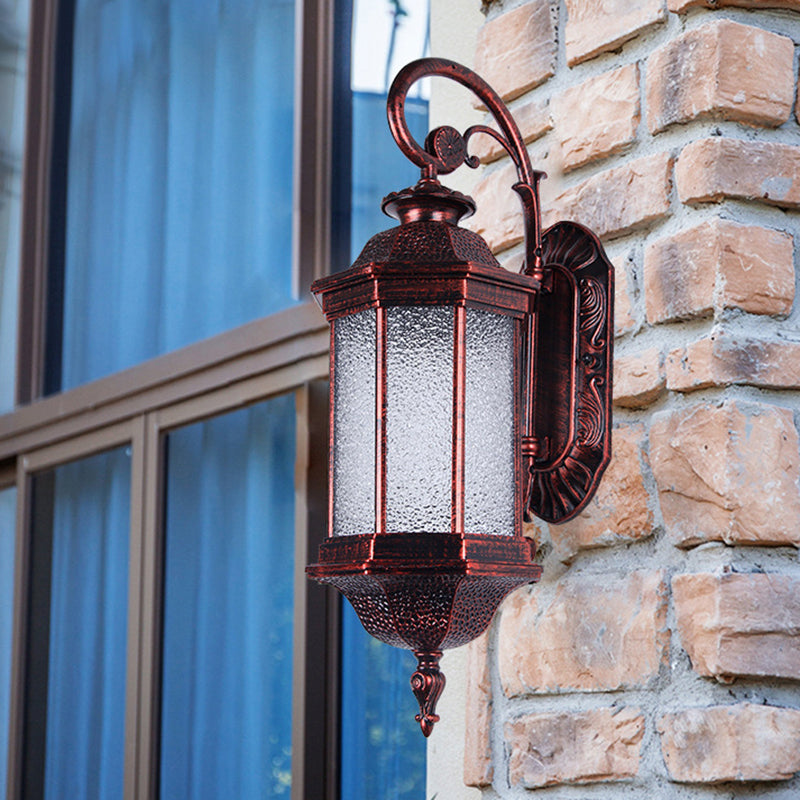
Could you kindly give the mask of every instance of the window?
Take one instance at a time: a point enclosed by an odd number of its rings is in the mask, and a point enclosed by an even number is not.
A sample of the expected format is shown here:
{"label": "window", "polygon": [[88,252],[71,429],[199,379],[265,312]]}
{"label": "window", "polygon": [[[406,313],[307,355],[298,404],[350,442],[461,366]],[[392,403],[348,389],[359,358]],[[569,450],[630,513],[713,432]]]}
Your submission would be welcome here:
{"label": "window", "polygon": [[13,620],[14,554],[14,544],[16,493],[14,487],[0,489],[0,787],[4,787],[7,779],[8,725],[10,706],[12,626]]}
{"label": "window", "polygon": [[16,361],[17,305],[19,265],[22,164],[25,128],[24,124],[29,0],[6,0],[0,8],[0,130],[4,131],[0,153],[0,414],[13,409]]}
{"label": "window", "polygon": [[62,50],[70,49],[71,89],[57,97],[58,136],[66,155],[58,178],[63,184],[63,224],[57,253],[50,254],[50,282],[64,287],[61,307],[52,302],[48,334],[50,392],[68,389],[292,305],[292,169],[294,97],[294,1],[288,0],[233,1],[173,0],[168,3],[145,0],[74,0],[74,9],[64,3]]}
{"label": "window", "polygon": [[[3,386],[15,385],[0,422],[0,773],[6,800],[224,798],[240,796],[315,798],[367,797],[375,785],[408,800],[424,797],[424,741],[416,729],[407,654],[369,640],[332,592],[308,581],[303,573],[326,529],[328,326],[307,295],[313,278],[346,264],[366,234],[387,226],[375,213],[376,194],[409,185],[417,177],[385,134],[394,165],[378,180],[365,169],[363,142],[351,137],[378,116],[383,88],[359,98],[348,80],[353,7],[349,2],[251,0],[45,0],[31,4],[24,175],[21,215],[19,287],[12,240],[3,269],[0,321]],[[412,730],[414,772],[368,755]],[[353,699],[353,665],[387,672],[368,698]],[[343,702],[368,705],[384,716],[373,726],[344,726]],[[346,113],[333,137],[331,105],[343,91],[357,124]],[[346,772],[355,763],[367,778],[349,794]],[[401,712],[386,707],[387,679],[406,708]],[[355,191],[370,192],[371,221],[366,221]],[[21,67],[16,67],[14,103],[19,117]],[[424,126],[428,104],[420,97],[417,123]],[[29,10],[20,0],[18,15],[25,30]],[[24,54],[22,34],[13,49],[17,62]]]}
{"label": "window", "polygon": [[125,706],[130,497],[130,455],[124,446],[36,473],[31,487],[34,511],[30,548],[31,603],[29,623],[28,696],[25,723],[25,797],[85,797],[122,798]]}
{"label": "window", "polygon": [[274,397],[260,404],[173,431],[167,436],[161,714],[160,797],[196,800],[203,798],[289,797],[291,786],[292,687],[295,403],[292,394]]}

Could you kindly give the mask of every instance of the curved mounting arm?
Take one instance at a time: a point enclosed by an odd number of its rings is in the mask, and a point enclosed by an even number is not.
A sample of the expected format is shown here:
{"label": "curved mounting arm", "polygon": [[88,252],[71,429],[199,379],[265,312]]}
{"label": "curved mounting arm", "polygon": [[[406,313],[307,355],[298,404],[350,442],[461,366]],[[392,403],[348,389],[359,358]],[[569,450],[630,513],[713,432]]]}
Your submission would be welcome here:
{"label": "curved mounting arm", "polygon": [[[529,156],[519,129],[509,111],[497,93],[479,76],[471,70],[455,62],[436,58],[425,58],[408,63],[396,76],[390,89],[387,102],[388,121],[394,139],[405,156],[422,169],[424,177],[434,179],[440,174],[448,174],[464,163],[473,168],[478,166],[480,160],[467,154],[467,143],[473,134],[482,133],[490,135],[506,149],[517,169],[518,181],[512,188],[519,194],[523,209],[526,257],[523,272],[541,281],[543,277],[541,254],[542,237],[538,182],[545,174],[532,168]],[[404,114],[405,99],[410,88],[416,81],[427,76],[438,76],[450,78],[471,90],[491,112],[497,123],[501,133],[482,125],[472,126],[463,135],[449,125],[436,128],[427,135],[424,148],[419,145],[409,131]]]}
{"label": "curved mounting arm", "polygon": [[[576,223],[561,222],[542,232],[538,183],[545,173],[533,170],[523,138],[511,114],[496,92],[479,76],[462,65],[444,59],[428,58],[411,62],[396,75],[387,100],[387,116],[392,135],[403,153],[423,171],[423,177],[434,181],[439,174],[448,174],[463,164],[475,168],[480,161],[466,152],[469,139],[478,132],[491,136],[505,148],[516,167],[518,182],[512,187],[520,197],[524,216],[525,263],[521,271],[538,282],[537,298],[525,325],[523,362],[524,406],[521,430],[521,446],[528,482],[525,512],[527,517],[536,516],[551,522],[563,522],[575,516],[590,501],[610,457],[612,377],[613,311],[613,270],[596,235]],[[422,148],[409,132],[404,115],[405,98],[412,84],[426,76],[448,77],[471,90],[494,116],[500,132],[483,125],[471,126],[463,135],[448,125],[430,131]]]}

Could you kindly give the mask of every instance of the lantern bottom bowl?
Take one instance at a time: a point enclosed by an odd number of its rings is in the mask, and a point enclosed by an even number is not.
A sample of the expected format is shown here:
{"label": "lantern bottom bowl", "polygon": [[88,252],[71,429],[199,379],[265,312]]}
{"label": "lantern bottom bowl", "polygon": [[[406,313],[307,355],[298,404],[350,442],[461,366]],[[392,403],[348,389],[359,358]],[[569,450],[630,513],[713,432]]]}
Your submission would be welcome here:
{"label": "lantern bottom bowl", "polygon": [[442,650],[463,645],[479,636],[488,626],[502,599],[517,586],[538,581],[542,568],[533,562],[535,547],[531,540],[510,536],[425,532],[357,535],[332,537],[320,544],[319,563],[307,567],[308,575],[321,583],[332,585],[347,597],[368,633],[391,645],[412,650],[418,659],[418,668],[410,680],[420,705],[419,721],[424,734],[428,736],[436,720],[435,705],[444,686],[444,677],[437,666]]}

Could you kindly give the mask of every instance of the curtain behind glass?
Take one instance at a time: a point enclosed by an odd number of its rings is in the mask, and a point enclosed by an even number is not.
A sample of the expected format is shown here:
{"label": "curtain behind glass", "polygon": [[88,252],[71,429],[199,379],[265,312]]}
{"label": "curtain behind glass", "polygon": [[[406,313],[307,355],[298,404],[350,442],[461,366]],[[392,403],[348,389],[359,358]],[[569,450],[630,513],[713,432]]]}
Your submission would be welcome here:
{"label": "curtain behind glass", "polygon": [[341,797],[350,800],[419,800],[425,797],[426,742],[414,717],[419,710],[408,680],[416,667],[416,661],[408,651],[386,645],[367,634],[348,602],[342,601],[342,736]]}
{"label": "curtain behind glass", "polygon": [[233,798],[288,798],[291,790],[292,653],[294,526],[295,409],[292,394],[272,399],[263,404],[176,431],[169,436],[166,518],[166,551],[161,754],[161,800],[229,800]]}
{"label": "curtain behind glass", "polygon": [[0,413],[10,411],[14,405],[15,376],[20,234],[22,161],[24,146],[25,127],[24,123],[27,64],[27,40],[29,9],[29,0],[5,0],[0,6],[0,129],[2,136],[0,143]]}
{"label": "curtain behind glass", "polygon": [[16,488],[0,490],[0,796],[4,796],[6,784],[10,701],[10,691],[12,644],[15,530]]}
{"label": "curtain behind glass", "polygon": [[291,305],[291,247],[294,5],[286,0],[77,0],[74,29],[73,68],[67,186],[65,280],[61,388],[68,388]]}
{"label": "curtain behind glass", "polygon": [[48,800],[114,800],[123,796],[123,778],[130,486],[130,459],[127,451],[115,450],[57,468],[54,472],[49,640],[44,796]]}

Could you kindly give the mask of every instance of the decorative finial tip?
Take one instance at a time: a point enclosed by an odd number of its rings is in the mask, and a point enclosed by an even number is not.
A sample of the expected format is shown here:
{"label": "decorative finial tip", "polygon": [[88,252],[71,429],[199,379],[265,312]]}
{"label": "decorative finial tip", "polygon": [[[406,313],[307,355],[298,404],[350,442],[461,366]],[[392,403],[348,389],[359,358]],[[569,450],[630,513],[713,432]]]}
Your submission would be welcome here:
{"label": "decorative finial tip", "polygon": [[446,683],[445,677],[439,668],[439,660],[442,655],[441,651],[424,652],[414,651],[418,661],[417,671],[412,674],[410,682],[412,689],[420,707],[420,713],[415,715],[415,719],[420,725],[423,734],[426,738],[430,736],[434,725],[441,718],[435,713],[437,701],[441,695]]}

